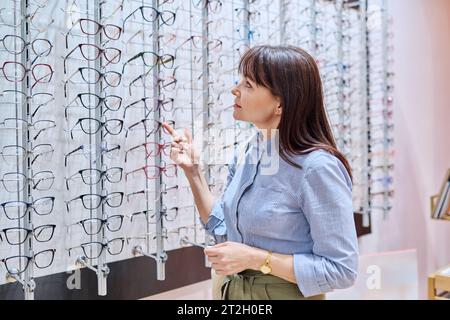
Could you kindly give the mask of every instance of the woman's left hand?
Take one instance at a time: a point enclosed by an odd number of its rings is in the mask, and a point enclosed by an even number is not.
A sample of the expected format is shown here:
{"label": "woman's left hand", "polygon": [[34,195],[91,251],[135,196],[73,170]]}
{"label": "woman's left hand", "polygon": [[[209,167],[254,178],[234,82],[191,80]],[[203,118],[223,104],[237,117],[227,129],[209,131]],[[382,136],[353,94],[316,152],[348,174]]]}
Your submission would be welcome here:
{"label": "woman's left hand", "polygon": [[204,251],[212,265],[212,267],[218,275],[229,275],[241,272],[246,269],[255,269],[264,262],[259,260],[259,254],[262,250],[248,246],[244,244],[235,242],[224,242],[211,247],[205,248]]}

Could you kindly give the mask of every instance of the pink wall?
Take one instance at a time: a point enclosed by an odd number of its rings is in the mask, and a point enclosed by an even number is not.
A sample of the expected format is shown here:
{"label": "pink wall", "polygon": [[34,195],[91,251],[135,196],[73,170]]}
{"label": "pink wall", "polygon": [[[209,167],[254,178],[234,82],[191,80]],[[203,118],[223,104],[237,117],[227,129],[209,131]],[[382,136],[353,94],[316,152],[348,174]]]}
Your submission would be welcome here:
{"label": "pink wall", "polygon": [[373,216],[373,234],[360,239],[361,253],[379,252],[409,248],[417,248],[419,279],[419,298],[426,298],[426,278],[429,273],[450,263],[450,221],[434,221],[430,220],[429,198],[439,190],[446,169],[450,167],[450,0],[388,0],[389,11],[394,20],[392,28],[394,35],[393,43],[395,48],[394,56],[395,88],[395,113],[394,117],[395,127],[394,137],[396,150],[394,179],[395,197],[393,210],[386,220],[380,216]]}

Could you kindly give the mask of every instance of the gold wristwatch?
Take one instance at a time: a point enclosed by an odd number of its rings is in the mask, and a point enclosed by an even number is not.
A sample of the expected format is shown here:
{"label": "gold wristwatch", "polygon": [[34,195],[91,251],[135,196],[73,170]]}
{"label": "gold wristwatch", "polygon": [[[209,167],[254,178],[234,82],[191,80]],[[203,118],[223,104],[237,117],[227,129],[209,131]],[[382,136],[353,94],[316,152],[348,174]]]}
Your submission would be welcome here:
{"label": "gold wristwatch", "polygon": [[272,272],[272,269],[270,265],[270,258],[271,260],[272,251],[269,251],[265,261],[260,267],[260,271],[264,274],[268,274]]}

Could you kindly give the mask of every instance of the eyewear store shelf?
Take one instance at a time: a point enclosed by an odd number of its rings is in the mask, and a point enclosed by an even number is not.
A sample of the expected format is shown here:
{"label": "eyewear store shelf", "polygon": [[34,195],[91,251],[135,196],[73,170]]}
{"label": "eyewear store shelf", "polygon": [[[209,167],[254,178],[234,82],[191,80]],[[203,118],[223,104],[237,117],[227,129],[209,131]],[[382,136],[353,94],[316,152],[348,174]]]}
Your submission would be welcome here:
{"label": "eyewear store shelf", "polygon": [[[221,197],[232,154],[257,132],[253,124],[232,119],[234,98],[230,91],[239,81],[238,64],[245,51],[258,45],[294,45],[305,49],[317,60],[323,84],[326,109],[338,148],[349,161],[353,171],[353,205],[358,237],[371,237],[373,217],[389,218],[394,198],[394,98],[393,45],[392,20],[384,0],[297,0],[188,0],[154,0],[148,1],[126,0],[10,0],[0,4],[0,197],[0,299],[93,299],[97,297],[139,299],[207,280],[211,277],[210,265],[202,251],[214,242],[201,223],[190,185],[183,172],[170,158],[172,136],[162,124],[166,122],[180,132],[186,127],[198,143],[207,164],[203,168],[206,180],[215,197]],[[185,273],[179,273],[181,264]]]}

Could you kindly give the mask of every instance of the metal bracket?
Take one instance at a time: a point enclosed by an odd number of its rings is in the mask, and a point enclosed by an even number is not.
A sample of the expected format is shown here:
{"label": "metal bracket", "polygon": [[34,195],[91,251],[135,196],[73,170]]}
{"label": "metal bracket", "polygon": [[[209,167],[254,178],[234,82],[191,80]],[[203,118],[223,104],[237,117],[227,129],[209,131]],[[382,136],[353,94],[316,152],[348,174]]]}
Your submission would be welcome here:
{"label": "metal bracket", "polygon": [[[212,239],[210,239],[210,244],[204,243],[196,243],[191,241],[185,236],[180,239],[180,244],[183,245],[189,244],[190,245],[203,248],[206,248],[213,244]],[[205,267],[211,267],[211,263],[207,258],[205,255]]]}
{"label": "metal bracket", "polygon": [[93,271],[97,274],[98,284],[98,295],[102,296],[106,296],[107,294],[107,276],[109,275],[110,271],[109,267],[106,264],[101,267],[96,268],[91,265],[87,262],[87,258],[84,256],[79,256],[76,261],[76,264],[87,268]]}
{"label": "metal bracket", "polygon": [[25,291],[32,294],[34,291],[36,287],[36,283],[35,283],[34,279],[32,279],[27,282],[26,282],[20,278],[17,274],[12,274],[8,272],[6,275],[6,278],[7,282],[18,282],[22,284],[24,291]]}
{"label": "metal bracket", "polygon": [[76,261],[76,264],[89,269],[93,271],[98,274],[101,273],[102,273],[105,278],[110,272],[110,268],[106,265],[100,268],[97,268],[91,265],[87,262],[87,258],[84,256],[79,256]]}
{"label": "metal bracket", "polygon": [[164,263],[167,261],[168,257],[166,252],[162,252],[164,253],[158,257],[156,254],[149,254],[145,252],[144,251],[141,245],[138,245],[134,247],[132,251],[134,256],[139,256],[139,255],[151,258],[158,262],[163,263]]}
{"label": "metal bracket", "polygon": [[134,247],[132,251],[134,256],[138,256],[141,255],[155,260],[157,264],[157,280],[165,280],[165,264],[168,259],[167,253],[164,251],[161,252],[159,256],[156,254],[151,254],[145,253],[141,245],[138,245]]}

